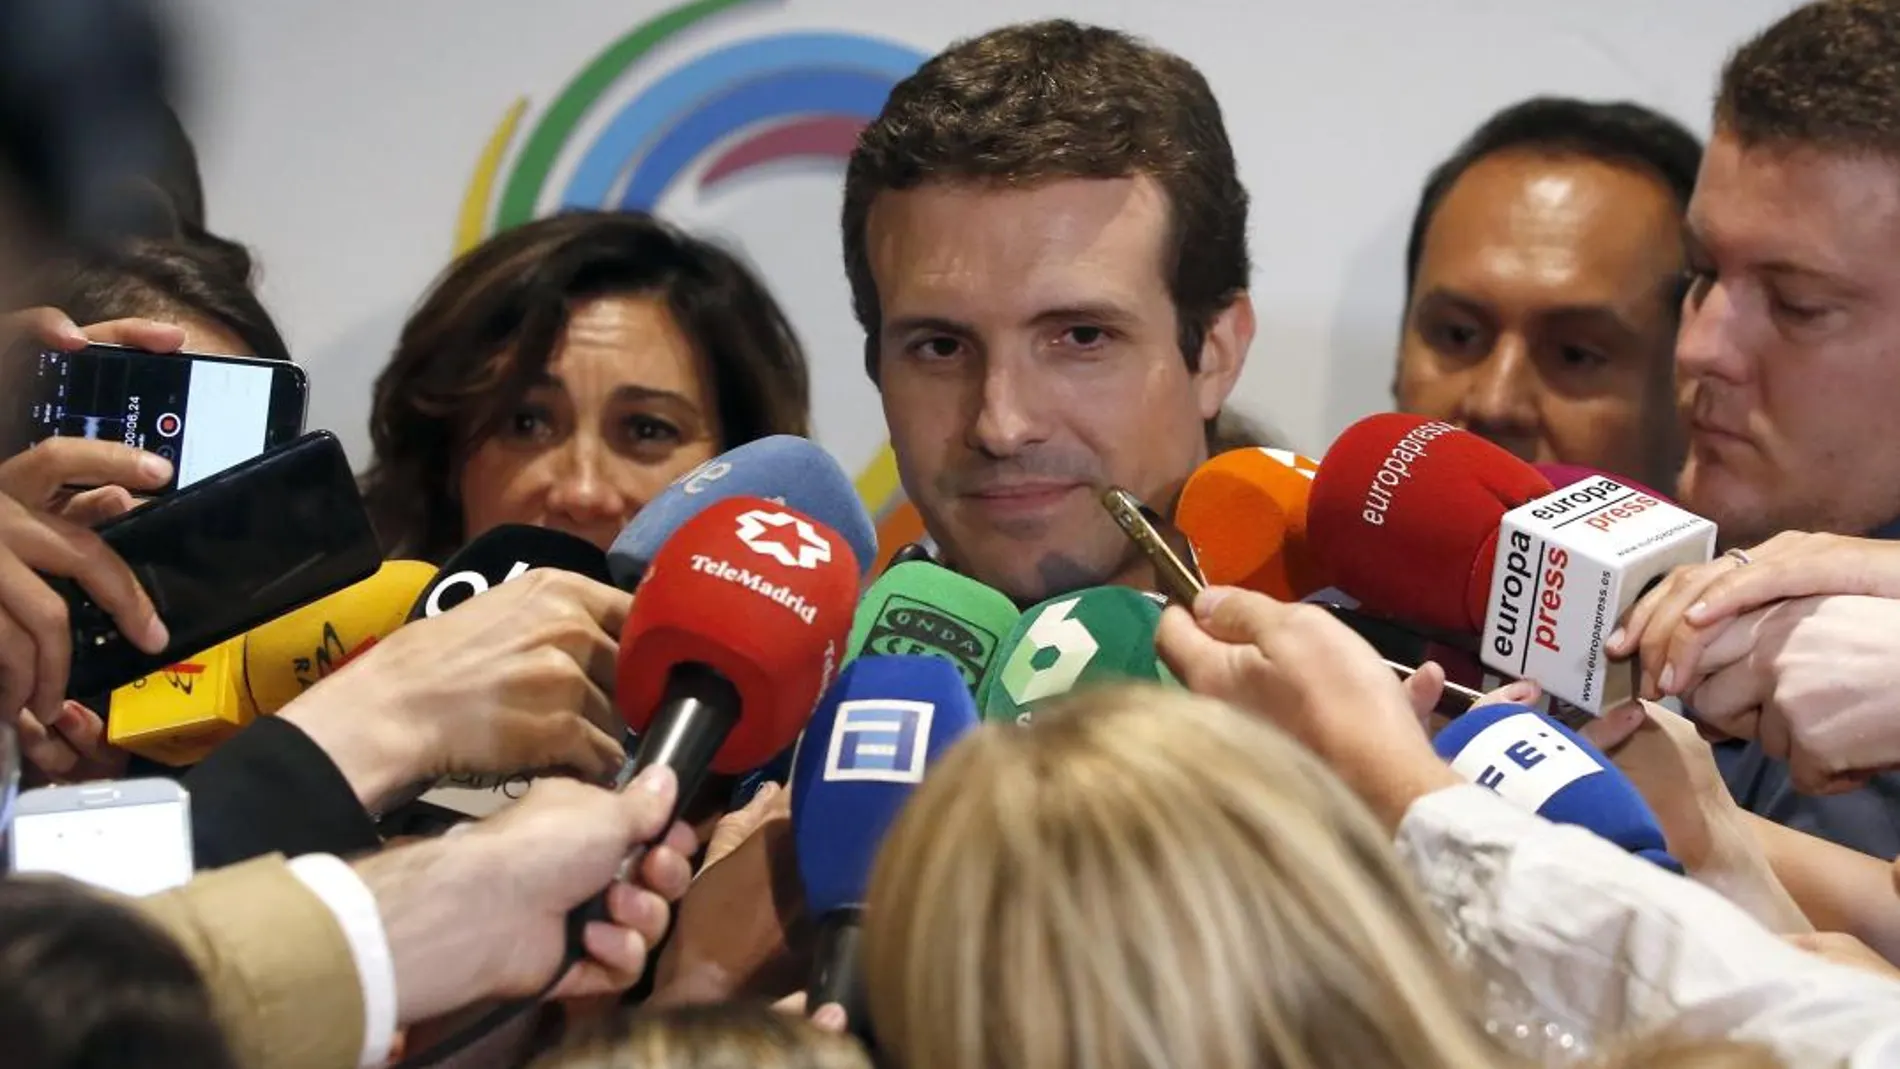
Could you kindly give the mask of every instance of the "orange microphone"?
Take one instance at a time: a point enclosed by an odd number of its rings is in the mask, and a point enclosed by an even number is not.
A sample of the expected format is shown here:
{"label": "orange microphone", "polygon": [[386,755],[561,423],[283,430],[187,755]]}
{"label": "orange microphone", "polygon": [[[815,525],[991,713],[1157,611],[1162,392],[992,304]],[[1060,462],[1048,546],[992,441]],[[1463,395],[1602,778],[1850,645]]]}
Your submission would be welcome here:
{"label": "orange microphone", "polygon": [[1175,512],[1175,524],[1193,543],[1201,570],[1209,583],[1246,588],[1286,601],[1298,600],[1330,584],[1307,542],[1307,509],[1318,464],[1307,457],[1278,448],[1241,448],[1221,454],[1201,465],[1184,484]]}

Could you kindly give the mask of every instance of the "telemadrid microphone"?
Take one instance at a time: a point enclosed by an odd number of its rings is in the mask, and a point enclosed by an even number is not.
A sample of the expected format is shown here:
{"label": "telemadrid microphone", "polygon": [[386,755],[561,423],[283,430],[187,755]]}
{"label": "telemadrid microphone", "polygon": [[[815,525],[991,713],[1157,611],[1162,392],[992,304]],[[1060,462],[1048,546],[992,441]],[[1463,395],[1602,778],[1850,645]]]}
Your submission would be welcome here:
{"label": "telemadrid microphone", "polygon": [[825,524],[844,540],[864,577],[876,561],[876,529],[851,480],[828,453],[808,439],[778,434],[746,443],[686,472],[640,510],[612,544],[606,556],[613,583],[632,590],[666,542],[694,515],[717,501],[741,497],[762,499],[793,509],[810,521]]}
{"label": "telemadrid microphone", "polygon": [[640,745],[622,775],[623,782],[656,763],[670,765],[680,778],[680,804],[684,805],[709,770],[732,776],[765,764],[792,742],[842,661],[860,574],[855,551],[837,532],[791,508],[755,497],[730,497],[714,503],[687,519],[649,562],[621,636],[616,702],[628,725],[640,734]]}
{"label": "telemadrid microphone", "polygon": [[869,1020],[859,959],[860,924],[876,853],[898,812],[927,773],[929,765],[978,724],[977,711],[963,677],[952,662],[936,655],[865,655],[851,662],[828,690],[800,740],[790,785],[792,827],[806,908],[817,924],[817,947],[807,989],[808,1013],[831,1001],[842,1004],[853,1028],[861,1034]]}
{"label": "telemadrid microphone", "polygon": [[244,636],[240,635],[111,692],[106,720],[106,739],[111,745],[164,765],[183,767],[195,764],[255,719],[258,712],[244,683]]}
{"label": "telemadrid microphone", "polygon": [[913,560],[888,568],[864,593],[847,640],[847,660],[862,655],[934,655],[956,666],[972,694],[980,683],[1004,639],[1022,615],[1014,604],[1000,592],[930,561]]}
{"label": "telemadrid microphone", "polygon": [[438,573],[436,566],[413,560],[390,560],[369,578],[251,630],[243,640],[243,673],[251,702],[261,715],[273,715],[312,686],[404,625],[418,597]]}
{"label": "telemadrid microphone", "polygon": [[569,533],[532,525],[506,524],[490,529],[470,542],[448,560],[418,596],[408,616],[409,622],[437,616],[488,590],[537,568],[549,568],[576,573],[605,584],[611,581],[604,554],[597,546]]}
{"label": "telemadrid microphone", "polygon": [[1253,590],[1286,602],[1303,598],[1329,585],[1308,543],[1308,505],[1318,464],[1309,458],[1280,449],[1244,448],[1224,452],[1198,467],[1183,486],[1173,520],[1194,545],[1201,570],[1209,583]]}
{"label": "telemadrid microphone", "polygon": [[1138,680],[1180,685],[1156,654],[1155,636],[1164,609],[1159,600],[1128,587],[1104,585],[1054,597],[1028,609],[1005,639],[978,693],[978,706],[984,719],[1028,722],[1037,703],[1097,682]]}
{"label": "telemadrid microphone", "polygon": [[1433,741],[1434,748],[1461,776],[1554,823],[1578,826],[1680,875],[1684,867],[1670,854],[1659,821],[1634,784],[1599,750],[1581,736],[1543,714],[1524,705],[1502,704],[1475,708],[1440,731]]}

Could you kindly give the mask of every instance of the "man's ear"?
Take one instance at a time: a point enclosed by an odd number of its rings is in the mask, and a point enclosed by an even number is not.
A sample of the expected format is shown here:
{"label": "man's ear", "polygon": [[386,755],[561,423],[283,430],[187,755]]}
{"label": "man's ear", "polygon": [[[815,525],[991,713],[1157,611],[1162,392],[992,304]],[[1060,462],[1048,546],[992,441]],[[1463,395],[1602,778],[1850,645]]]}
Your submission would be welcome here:
{"label": "man's ear", "polygon": [[1249,293],[1243,290],[1227,307],[1217,314],[1204,337],[1200,356],[1199,369],[1194,375],[1197,405],[1204,421],[1216,418],[1236,384],[1244,366],[1256,328],[1254,311]]}

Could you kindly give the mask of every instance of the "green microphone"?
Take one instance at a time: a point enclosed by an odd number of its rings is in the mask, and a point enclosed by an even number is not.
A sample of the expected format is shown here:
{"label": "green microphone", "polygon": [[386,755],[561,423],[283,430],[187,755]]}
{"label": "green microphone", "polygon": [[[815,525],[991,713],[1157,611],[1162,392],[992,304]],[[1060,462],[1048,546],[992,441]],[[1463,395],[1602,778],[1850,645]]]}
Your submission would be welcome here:
{"label": "green microphone", "polygon": [[1037,703],[1095,683],[1138,680],[1180,686],[1158,657],[1154,638],[1163,610],[1159,599],[1127,587],[1104,585],[1051,598],[1027,610],[1006,640],[977,694],[983,719],[1028,722]]}
{"label": "green microphone", "polygon": [[1014,604],[1000,592],[930,561],[914,560],[891,566],[864,594],[848,637],[846,664],[860,655],[929,655],[943,658],[955,665],[973,694],[1004,640],[1021,616]]}

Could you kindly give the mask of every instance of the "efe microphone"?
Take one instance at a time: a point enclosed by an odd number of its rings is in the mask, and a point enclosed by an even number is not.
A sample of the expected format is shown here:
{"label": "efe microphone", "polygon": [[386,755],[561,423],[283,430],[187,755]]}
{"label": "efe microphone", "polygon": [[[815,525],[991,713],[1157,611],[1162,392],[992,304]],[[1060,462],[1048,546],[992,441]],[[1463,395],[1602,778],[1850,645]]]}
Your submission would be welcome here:
{"label": "efe microphone", "polygon": [[1635,785],[1600,751],[1580,735],[1526,705],[1502,704],[1475,708],[1439,732],[1433,741],[1434,750],[1465,778],[1554,823],[1580,826],[1679,875],[1684,867],[1669,854],[1660,823]]}
{"label": "efe microphone", "polygon": [[962,677],[948,659],[919,655],[869,656],[852,661],[825,695],[799,743],[791,783],[792,826],[806,907],[818,926],[817,945],[807,989],[808,1013],[832,1001],[844,1006],[851,1029],[867,1039],[869,1019],[859,960],[860,925],[876,853],[901,808],[927,773],[928,766],[978,724],[977,710]]}

